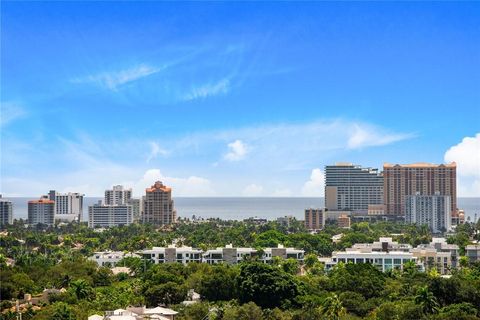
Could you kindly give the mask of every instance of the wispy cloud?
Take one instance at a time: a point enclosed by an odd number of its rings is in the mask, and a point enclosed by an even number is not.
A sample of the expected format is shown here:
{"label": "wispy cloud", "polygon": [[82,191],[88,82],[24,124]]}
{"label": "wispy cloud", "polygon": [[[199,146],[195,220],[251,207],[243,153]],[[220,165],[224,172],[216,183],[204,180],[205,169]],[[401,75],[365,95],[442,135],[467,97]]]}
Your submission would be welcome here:
{"label": "wispy cloud", "polygon": [[350,149],[358,149],[366,147],[380,146],[390,144],[399,141],[409,139],[415,136],[413,133],[389,133],[387,130],[369,125],[365,125],[353,124],[349,130],[350,136],[347,143],[347,147]]}
{"label": "wispy cloud", "polygon": [[200,86],[194,87],[185,95],[184,95],[182,100],[188,101],[192,100],[205,98],[221,94],[227,94],[230,89],[230,80],[227,78],[225,78],[213,83],[208,83]]}
{"label": "wispy cloud", "polygon": [[165,65],[161,67],[155,67],[145,64],[140,64],[140,65],[130,68],[118,71],[106,72],[101,73],[73,79],[72,82],[77,83],[93,83],[101,86],[110,90],[116,91],[119,87],[130,82],[132,82],[151,75],[159,72],[163,70],[169,66]]}
{"label": "wispy cloud", "polygon": [[150,152],[147,157],[146,162],[148,163],[155,158],[160,155],[164,156],[168,154],[168,151],[160,147],[159,143],[152,141],[150,143],[149,141],[150,151]]}
{"label": "wispy cloud", "polygon": [[0,126],[3,127],[7,125],[15,120],[25,116],[27,113],[23,107],[19,104],[14,102],[8,101],[4,102],[0,102]]}

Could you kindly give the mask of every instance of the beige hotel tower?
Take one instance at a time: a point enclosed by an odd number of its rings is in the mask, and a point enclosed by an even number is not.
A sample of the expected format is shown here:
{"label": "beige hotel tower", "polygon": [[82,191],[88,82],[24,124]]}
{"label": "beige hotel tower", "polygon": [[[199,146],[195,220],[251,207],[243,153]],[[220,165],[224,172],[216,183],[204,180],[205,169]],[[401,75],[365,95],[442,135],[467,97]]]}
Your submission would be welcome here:
{"label": "beige hotel tower", "polygon": [[172,189],[164,185],[161,181],[157,181],[151,187],[146,189],[146,194],[144,198],[142,221],[145,223],[151,223],[157,225],[168,225],[176,222],[176,211],[174,208],[174,202],[172,199]]}

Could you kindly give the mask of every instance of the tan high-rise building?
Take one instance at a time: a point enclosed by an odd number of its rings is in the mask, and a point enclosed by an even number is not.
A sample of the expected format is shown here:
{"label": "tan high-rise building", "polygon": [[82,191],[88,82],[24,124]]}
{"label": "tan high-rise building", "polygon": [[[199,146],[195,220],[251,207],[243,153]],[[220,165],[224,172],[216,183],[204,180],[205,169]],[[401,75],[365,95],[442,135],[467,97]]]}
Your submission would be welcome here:
{"label": "tan high-rise building", "polygon": [[168,225],[176,222],[176,211],[174,208],[174,204],[171,193],[171,188],[167,187],[161,182],[157,181],[152,187],[146,189],[146,194],[144,198],[142,221],[145,223],[152,223],[158,225]]}
{"label": "tan high-rise building", "polygon": [[406,165],[392,164],[385,163],[383,172],[384,182],[384,197],[385,213],[393,215],[405,215],[406,197],[410,195],[421,195],[432,196],[437,194],[441,195],[450,196],[450,206],[451,212],[455,212],[457,208],[456,187],[456,163],[442,164],[418,163]]}

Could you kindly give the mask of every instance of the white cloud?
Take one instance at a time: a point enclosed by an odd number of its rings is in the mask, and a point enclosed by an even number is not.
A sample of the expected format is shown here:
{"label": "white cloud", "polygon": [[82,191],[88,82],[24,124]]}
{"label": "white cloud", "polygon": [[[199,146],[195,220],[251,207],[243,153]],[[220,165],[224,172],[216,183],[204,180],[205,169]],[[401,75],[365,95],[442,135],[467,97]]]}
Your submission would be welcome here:
{"label": "white cloud", "polygon": [[227,78],[226,78],[214,83],[210,83],[200,86],[192,88],[190,92],[183,97],[183,100],[188,100],[186,101],[192,100],[209,97],[210,96],[214,96],[220,94],[225,94],[229,92],[230,86],[230,80]]}
{"label": "white cloud", "polygon": [[352,149],[358,149],[366,147],[380,146],[407,139],[414,137],[414,134],[404,134],[390,133],[382,129],[368,125],[353,124],[348,131],[349,133],[349,137],[347,143],[347,148]]}
{"label": "white cloud", "polygon": [[480,196],[480,133],[478,133],[473,137],[466,137],[459,143],[449,148],[444,155],[444,159],[447,163],[453,161],[457,163],[458,182],[458,196],[473,196],[477,197]]}
{"label": "white cloud", "polygon": [[8,101],[6,102],[1,102],[0,105],[0,127],[3,127],[7,125],[13,121],[26,115],[26,112],[24,108],[20,106],[20,104],[14,102]]}
{"label": "white cloud", "polygon": [[228,144],[229,151],[228,153],[224,155],[224,159],[230,161],[239,161],[243,159],[244,159],[248,152],[248,148],[246,144],[240,140],[238,139]]}
{"label": "white cloud", "polygon": [[150,143],[149,141],[150,151],[150,152],[147,157],[146,162],[148,163],[155,158],[160,155],[165,156],[168,154],[168,151],[164,149],[162,149],[158,143],[153,141],[151,141]]}
{"label": "white cloud", "polygon": [[244,188],[243,193],[244,196],[261,196],[263,193],[263,187],[260,185],[254,184],[250,184]]}
{"label": "white cloud", "polygon": [[143,64],[127,69],[118,71],[106,72],[98,73],[100,74],[90,75],[86,77],[73,79],[72,82],[77,83],[94,83],[111,90],[116,91],[118,87],[127,83],[138,80],[140,79],[159,72],[166,68],[168,66],[158,67],[154,67],[144,64]]}
{"label": "white cloud", "polygon": [[310,197],[323,197],[324,195],[324,175],[322,170],[318,168],[314,168],[316,169],[313,169],[310,176],[310,180],[307,181],[303,186],[301,192],[303,196]]}

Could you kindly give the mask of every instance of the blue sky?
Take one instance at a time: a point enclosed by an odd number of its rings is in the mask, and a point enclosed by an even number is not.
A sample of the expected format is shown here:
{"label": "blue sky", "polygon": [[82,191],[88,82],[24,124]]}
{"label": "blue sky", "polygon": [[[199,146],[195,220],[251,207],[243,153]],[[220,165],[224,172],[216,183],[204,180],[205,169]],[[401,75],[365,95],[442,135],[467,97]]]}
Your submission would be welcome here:
{"label": "blue sky", "polygon": [[158,178],[173,186],[175,195],[192,196],[320,196],[323,192],[322,166],[340,161],[346,161],[380,168],[384,162],[404,163],[457,161],[459,177],[459,196],[480,196],[480,3],[355,2],[293,3],[286,2],[238,3],[204,2],[7,2],[1,5],[1,192],[8,196],[37,196],[53,188],[63,191],[81,191],[91,196],[98,195],[113,184],[122,183],[132,187],[136,195]]}

